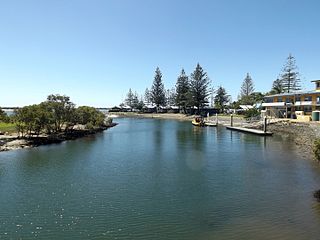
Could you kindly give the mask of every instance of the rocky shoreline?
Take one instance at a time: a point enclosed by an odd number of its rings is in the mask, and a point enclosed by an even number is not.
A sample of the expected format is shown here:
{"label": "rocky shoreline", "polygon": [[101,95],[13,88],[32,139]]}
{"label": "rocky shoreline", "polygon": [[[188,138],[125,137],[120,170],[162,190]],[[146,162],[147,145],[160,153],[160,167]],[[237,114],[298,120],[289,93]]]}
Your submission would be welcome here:
{"label": "rocky shoreline", "polygon": [[309,158],[314,159],[314,155],[313,151],[314,147],[314,141],[320,138],[320,124],[316,122],[295,122],[288,120],[284,120],[268,125],[268,130],[280,135],[286,135],[290,137],[296,145],[300,146],[300,151],[302,155]]}
{"label": "rocky shoreline", "polygon": [[49,135],[44,135],[28,137],[21,138],[17,134],[9,135],[0,135],[0,151],[7,151],[25,148],[29,148],[56,143],[60,143],[64,141],[77,139],[83,137],[101,132],[109,128],[117,125],[117,123],[111,123],[110,125],[103,127],[90,130],[86,129],[78,129],[70,131],[65,133],[65,132],[57,134]]}

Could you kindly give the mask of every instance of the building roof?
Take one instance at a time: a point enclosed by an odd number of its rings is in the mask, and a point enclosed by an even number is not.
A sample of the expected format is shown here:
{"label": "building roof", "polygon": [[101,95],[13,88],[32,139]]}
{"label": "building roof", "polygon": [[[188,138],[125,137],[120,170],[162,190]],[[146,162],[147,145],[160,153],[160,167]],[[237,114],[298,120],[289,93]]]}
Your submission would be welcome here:
{"label": "building roof", "polygon": [[271,97],[275,97],[290,96],[298,95],[311,94],[317,94],[317,93],[319,94],[320,92],[318,91],[313,90],[311,91],[299,91],[287,93],[276,94],[272,95],[265,96],[265,98]]}
{"label": "building roof", "polygon": [[239,105],[240,108],[246,110],[252,109],[255,107],[251,105]]}
{"label": "building roof", "polygon": [[313,80],[310,82],[320,82],[320,80]]}

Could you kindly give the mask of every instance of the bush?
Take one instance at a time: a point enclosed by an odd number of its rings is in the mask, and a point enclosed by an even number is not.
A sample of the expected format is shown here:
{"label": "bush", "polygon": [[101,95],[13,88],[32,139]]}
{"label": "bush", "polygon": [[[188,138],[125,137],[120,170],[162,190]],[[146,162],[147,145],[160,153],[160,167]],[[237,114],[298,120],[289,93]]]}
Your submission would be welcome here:
{"label": "bush", "polygon": [[256,117],[260,115],[260,111],[256,108],[251,108],[253,109],[250,109],[244,112],[244,117],[247,118]]}
{"label": "bush", "polygon": [[316,139],[314,142],[313,150],[315,158],[319,161],[320,161],[320,139]]}
{"label": "bush", "polygon": [[95,129],[94,128],[94,125],[90,122],[86,124],[86,129],[91,130]]}

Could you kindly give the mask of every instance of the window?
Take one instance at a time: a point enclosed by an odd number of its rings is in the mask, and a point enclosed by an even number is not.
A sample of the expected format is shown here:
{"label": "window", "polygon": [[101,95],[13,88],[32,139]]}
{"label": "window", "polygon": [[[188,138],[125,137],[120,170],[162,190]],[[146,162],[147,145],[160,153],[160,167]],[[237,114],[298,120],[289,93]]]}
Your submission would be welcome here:
{"label": "window", "polygon": [[305,96],[304,99],[304,101],[312,101],[312,97],[310,96]]}
{"label": "window", "polygon": [[320,88],[320,82],[316,82],[316,88]]}
{"label": "window", "polygon": [[301,97],[299,96],[298,96],[295,98],[296,102],[300,102],[301,101]]}
{"label": "window", "polygon": [[278,97],[277,100],[277,102],[282,102],[282,97]]}
{"label": "window", "polygon": [[272,103],[273,102],[273,98],[266,98],[265,101],[267,103]]}
{"label": "window", "polygon": [[316,101],[317,104],[320,104],[320,96],[317,96]]}
{"label": "window", "polygon": [[292,102],[291,98],[287,97],[286,99],[286,103],[291,103]]}
{"label": "window", "polygon": [[312,112],[312,106],[304,106],[304,112]]}

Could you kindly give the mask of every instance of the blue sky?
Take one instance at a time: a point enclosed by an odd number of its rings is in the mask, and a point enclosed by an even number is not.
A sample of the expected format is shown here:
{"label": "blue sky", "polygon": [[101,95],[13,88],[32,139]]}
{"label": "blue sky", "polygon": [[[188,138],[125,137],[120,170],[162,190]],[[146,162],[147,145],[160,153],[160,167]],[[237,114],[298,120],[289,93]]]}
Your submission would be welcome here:
{"label": "blue sky", "polygon": [[165,87],[170,88],[174,86],[182,66],[190,75],[198,61],[207,72],[215,89],[220,85],[224,86],[235,101],[242,82],[248,71],[254,80],[256,91],[269,91],[273,81],[279,74],[287,56],[291,53],[296,59],[305,88],[312,89],[311,80],[320,78],[320,19],[318,15],[320,10],[320,0],[271,0],[267,1],[249,0],[163,0],[159,1],[147,0],[37,0],[0,0],[0,106],[21,106],[41,102],[51,93],[67,94],[78,105],[90,105],[100,107],[118,105],[124,98],[126,93],[130,87],[139,93],[144,93],[145,88],[151,86],[157,65],[162,70]]}

